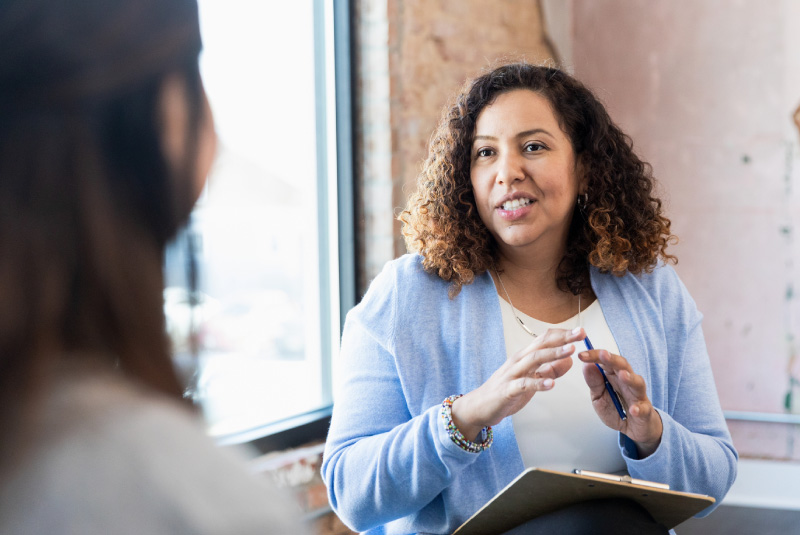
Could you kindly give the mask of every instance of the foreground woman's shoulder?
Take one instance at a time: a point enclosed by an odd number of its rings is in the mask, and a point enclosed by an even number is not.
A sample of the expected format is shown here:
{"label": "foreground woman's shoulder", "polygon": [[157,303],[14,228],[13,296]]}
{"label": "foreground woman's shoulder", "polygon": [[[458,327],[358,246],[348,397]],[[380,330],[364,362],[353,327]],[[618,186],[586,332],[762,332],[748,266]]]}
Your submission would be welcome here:
{"label": "foreground woman's shoulder", "polygon": [[177,402],[149,392],[122,378],[107,373],[72,375],[60,382],[48,398],[38,432],[40,440],[13,475],[13,495],[0,495],[0,532],[40,533],[68,531],[78,533],[151,533],[157,535],[177,532],[201,535],[220,532],[249,534],[305,533],[300,510],[266,480],[252,475],[246,452],[217,446],[206,434],[201,419]]}

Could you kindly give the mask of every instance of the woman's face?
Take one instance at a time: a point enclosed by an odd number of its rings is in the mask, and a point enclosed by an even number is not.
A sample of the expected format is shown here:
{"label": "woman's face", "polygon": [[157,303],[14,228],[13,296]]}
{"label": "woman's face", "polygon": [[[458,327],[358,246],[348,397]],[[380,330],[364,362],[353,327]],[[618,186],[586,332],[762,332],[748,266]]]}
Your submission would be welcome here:
{"label": "woman's face", "polygon": [[471,154],[471,182],[480,218],[497,241],[501,254],[552,247],[554,252],[565,246],[570,223],[578,194],[581,190],[573,148],[566,134],[562,131],[547,99],[531,90],[520,89],[499,95],[493,103],[482,110],[477,120]]}

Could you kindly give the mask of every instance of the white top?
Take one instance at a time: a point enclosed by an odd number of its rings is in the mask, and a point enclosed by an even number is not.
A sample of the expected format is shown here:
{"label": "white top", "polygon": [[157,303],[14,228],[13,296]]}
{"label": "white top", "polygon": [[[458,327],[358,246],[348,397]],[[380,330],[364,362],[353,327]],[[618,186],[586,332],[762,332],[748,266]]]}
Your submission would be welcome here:
{"label": "white top", "polygon": [[[609,473],[626,472],[626,466],[620,451],[618,432],[609,428],[602,423],[592,407],[589,389],[583,377],[584,364],[576,357],[579,352],[586,350],[585,343],[576,343],[572,358],[574,364],[565,375],[557,379],[552,390],[535,394],[528,404],[511,418],[525,467],[546,468],[569,472],[576,468]],[[614,354],[619,354],[619,349],[611,333],[598,301],[596,300],[581,313],[559,324],[549,324],[530,317],[517,310],[517,314],[533,333],[540,335],[552,327],[572,330],[582,324],[595,349],[604,349]],[[506,352],[510,356],[531,343],[533,338],[517,323],[510,304],[498,295],[501,306]]]}

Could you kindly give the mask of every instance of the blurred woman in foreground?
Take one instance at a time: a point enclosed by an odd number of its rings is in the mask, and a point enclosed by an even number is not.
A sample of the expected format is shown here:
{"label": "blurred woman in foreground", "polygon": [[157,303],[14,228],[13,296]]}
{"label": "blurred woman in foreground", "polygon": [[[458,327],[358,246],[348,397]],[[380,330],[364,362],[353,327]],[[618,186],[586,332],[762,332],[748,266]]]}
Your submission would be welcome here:
{"label": "blurred woman in foreground", "polygon": [[0,296],[0,418],[4,432],[0,454],[0,533],[292,533],[304,531],[284,516],[292,512],[265,483],[251,477],[238,453],[218,451],[189,407],[181,404],[182,389],[172,365],[162,305],[164,247],[188,217],[212,163],[217,139],[197,67],[201,42],[195,0],[87,0],[80,2],[40,0],[6,0],[0,6]]}

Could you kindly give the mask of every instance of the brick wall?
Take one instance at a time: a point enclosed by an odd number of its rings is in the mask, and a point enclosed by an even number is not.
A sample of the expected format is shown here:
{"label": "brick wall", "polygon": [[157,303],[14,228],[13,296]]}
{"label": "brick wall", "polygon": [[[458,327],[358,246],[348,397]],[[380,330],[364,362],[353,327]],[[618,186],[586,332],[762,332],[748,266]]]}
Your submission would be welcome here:
{"label": "brick wall", "polygon": [[355,36],[353,69],[356,79],[356,96],[354,104],[356,115],[354,133],[356,164],[355,169],[356,179],[355,183],[358,261],[358,281],[359,297],[363,294],[366,284],[380,269],[383,264],[394,256],[394,227],[391,215],[393,203],[391,121],[389,77],[389,24],[387,0],[354,0],[352,4],[354,12],[353,31]]}

